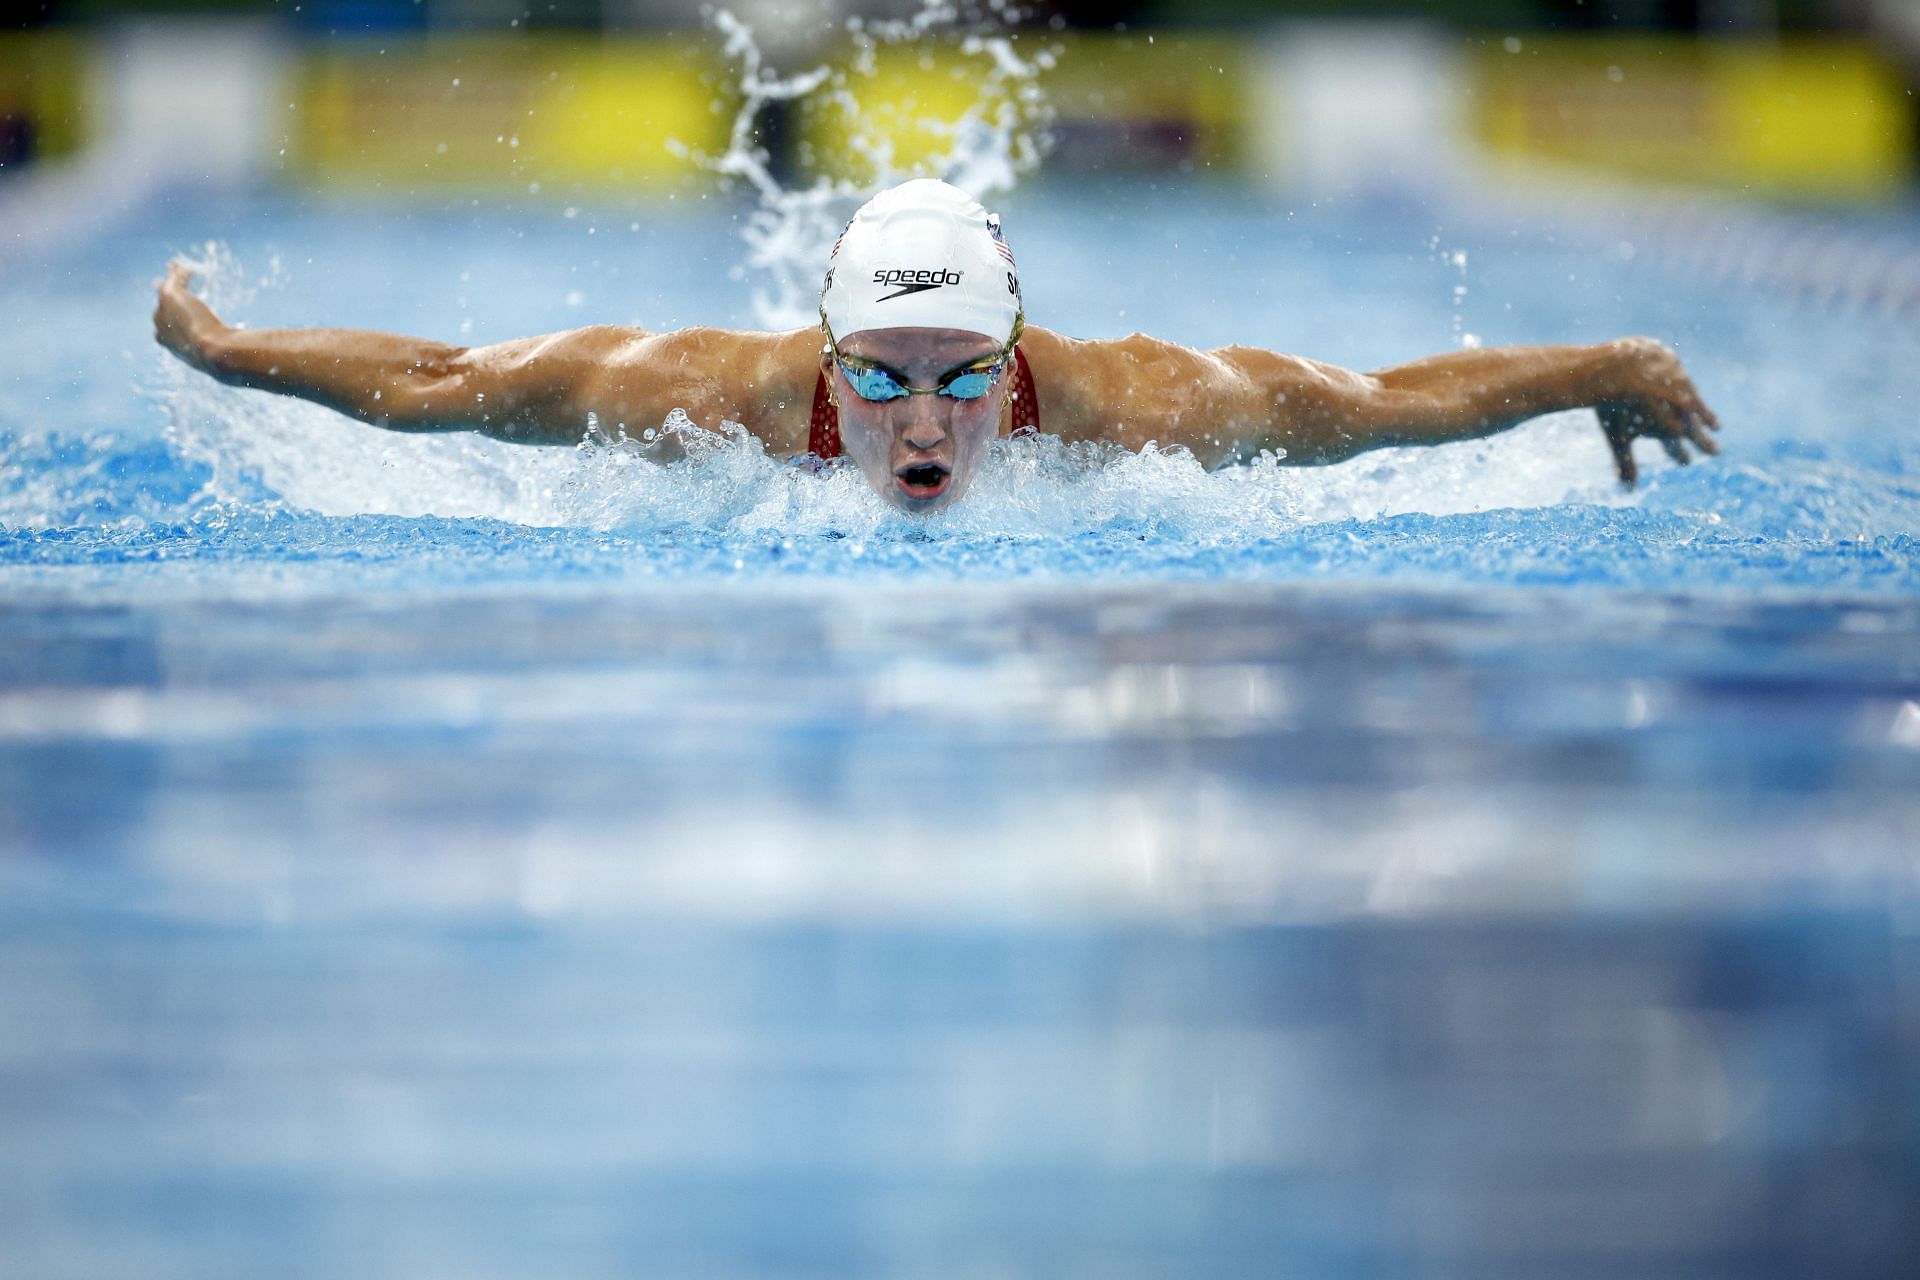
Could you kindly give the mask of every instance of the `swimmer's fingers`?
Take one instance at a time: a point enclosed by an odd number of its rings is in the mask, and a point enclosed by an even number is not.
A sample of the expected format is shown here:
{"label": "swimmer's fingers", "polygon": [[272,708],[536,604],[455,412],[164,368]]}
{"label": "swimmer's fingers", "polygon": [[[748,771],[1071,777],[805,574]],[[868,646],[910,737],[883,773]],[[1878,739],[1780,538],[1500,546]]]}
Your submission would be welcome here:
{"label": "swimmer's fingers", "polygon": [[[1623,452],[1633,438],[1644,435],[1655,438],[1670,458],[1678,465],[1689,465],[1692,460],[1691,446],[1706,455],[1717,454],[1720,446],[1706,433],[1705,420],[1698,412],[1664,399],[1652,399],[1635,408],[1622,405],[1605,406],[1602,413],[1618,467]],[[1626,467],[1621,467],[1623,481],[1631,486]]]}
{"label": "swimmer's fingers", "polygon": [[1687,372],[1679,367],[1676,356],[1674,373],[1671,383],[1672,398],[1679,402],[1688,412],[1699,416],[1714,429],[1718,429],[1718,420],[1705,402],[1699,390]]}
{"label": "swimmer's fingers", "polygon": [[1720,426],[1718,418],[1707,404],[1692,380],[1683,369],[1678,369],[1676,357],[1676,368],[1670,383],[1668,399],[1679,409],[1682,418],[1683,434],[1705,453],[1718,453],[1717,445],[1708,443],[1707,432],[1719,432]]}
{"label": "swimmer's fingers", "polygon": [[1683,374],[1674,399],[1679,415],[1683,435],[1704,452],[1711,454],[1719,452],[1718,446],[1707,436],[1709,431],[1717,432],[1720,428],[1718,420],[1691,382]]}
{"label": "swimmer's fingers", "polygon": [[166,274],[156,285],[157,291],[163,300],[169,300],[197,317],[216,318],[212,308],[198,295],[192,291],[193,269],[177,259],[169,263]]}
{"label": "swimmer's fingers", "polygon": [[1681,441],[1688,436],[1690,424],[1690,410],[1683,399],[1659,397],[1649,401],[1642,415],[1647,421],[1646,434],[1659,436],[1668,441]]}
{"label": "swimmer's fingers", "polygon": [[1621,485],[1628,490],[1634,488],[1637,483],[1637,466],[1632,455],[1630,438],[1610,434],[1608,439]]}
{"label": "swimmer's fingers", "polygon": [[1662,406],[1661,420],[1662,432],[1668,452],[1680,461],[1686,461],[1684,445],[1690,445],[1705,455],[1716,455],[1721,451],[1718,443],[1708,434],[1708,430],[1717,428],[1705,406],[1693,395],[1676,406],[1670,404]]}
{"label": "swimmer's fingers", "polygon": [[1646,434],[1659,436],[1663,446],[1671,457],[1683,464],[1690,462],[1689,444],[1706,454],[1718,454],[1719,446],[1706,434],[1704,418],[1696,401],[1682,400],[1678,403],[1659,399],[1650,405]]}
{"label": "swimmer's fingers", "polygon": [[157,302],[153,317],[156,340],[196,367],[203,367],[206,343],[227,328],[210,307],[190,290],[192,270],[176,260],[169,265],[166,276],[157,283]]}
{"label": "swimmer's fingers", "polygon": [[191,290],[193,275],[191,268],[179,260],[170,262],[163,278],[155,282],[156,291],[162,298],[190,308],[194,303],[204,310],[206,306]]}
{"label": "swimmer's fingers", "polygon": [[1637,482],[1637,467],[1632,454],[1633,434],[1628,424],[1628,413],[1618,406],[1602,405],[1596,410],[1622,486],[1631,489]]}

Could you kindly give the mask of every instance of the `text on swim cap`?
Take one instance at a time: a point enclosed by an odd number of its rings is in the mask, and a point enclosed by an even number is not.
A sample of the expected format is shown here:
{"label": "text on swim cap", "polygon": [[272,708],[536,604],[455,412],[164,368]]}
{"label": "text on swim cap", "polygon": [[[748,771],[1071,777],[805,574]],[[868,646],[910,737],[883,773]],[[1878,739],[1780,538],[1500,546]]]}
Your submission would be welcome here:
{"label": "text on swim cap", "polygon": [[873,275],[873,283],[880,286],[913,284],[932,287],[961,284],[963,272],[949,269],[895,269],[877,269]]}

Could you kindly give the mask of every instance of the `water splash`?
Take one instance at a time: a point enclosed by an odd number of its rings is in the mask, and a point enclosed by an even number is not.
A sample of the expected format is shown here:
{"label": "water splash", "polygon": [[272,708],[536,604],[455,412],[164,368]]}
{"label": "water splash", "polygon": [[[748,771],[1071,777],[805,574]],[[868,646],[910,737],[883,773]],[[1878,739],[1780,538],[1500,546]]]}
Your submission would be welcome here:
{"label": "water splash", "polygon": [[1210,473],[1185,449],[1125,449],[1042,436],[996,441],[964,501],[936,517],[911,517],[884,503],[852,465],[842,462],[817,474],[769,456],[760,441],[735,424],[709,431],[676,414],[662,429],[680,456],[667,463],[644,441],[587,440],[577,447],[532,449],[468,435],[397,436],[352,423],[307,404],[223,388],[195,379],[172,400],[175,446],[205,480],[199,500],[345,516],[369,513],[492,519],[530,526],[587,528],[635,534],[690,532],[756,541],[770,535],[932,540],[1049,540],[1107,531],[1207,547],[1277,537],[1307,525],[1419,512],[1431,515],[1561,502],[1626,503],[1606,482],[1604,450],[1585,425],[1565,418],[1467,448],[1377,453],[1341,466],[1306,469],[1283,466],[1270,456]]}
{"label": "water splash", "polygon": [[[1612,505],[1633,501],[1611,488],[1604,447],[1586,414],[1561,414],[1495,438],[1432,449],[1378,451],[1338,466],[1301,469],[1265,457],[1209,473],[1187,450],[1068,444],[1049,436],[998,441],[964,501],[932,519],[907,516],[888,505],[844,461],[817,475],[775,457],[738,423],[705,430],[676,409],[658,428],[613,436],[589,426],[578,447],[529,448],[464,432],[403,434],[366,426],[308,402],[221,385],[161,356],[152,392],[168,413],[168,443],[193,482],[168,489],[175,507],[209,502],[341,516],[368,514],[496,519],[523,525],[645,532],[683,530],[755,538],[771,532],[869,537],[1042,539],[1116,530],[1208,544],[1269,538],[1299,525],[1415,513],[1438,515],[1574,501]],[[213,298],[242,297],[272,276],[252,277],[230,251],[216,243],[200,255],[195,282]],[[90,462],[68,476],[88,493],[104,484]]]}
{"label": "water splash", "polygon": [[1467,251],[1461,248],[1443,249],[1440,235],[1435,234],[1428,241],[1430,258],[1452,269],[1454,276],[1451,293],[1450,335],[1455,345],[1464,349],[1473,349],[1482,346],[1481,337],[1465,330],[1465,306],[1469,292]]}
{"label": "water splash", "polygon": [[251,305],[261,292],[281,289],[290,279],[280,254],[269,255],[266,271],[251,276],[225,242],[209,239],[192,250],[175,254],[174,258],[194,272],[196,292],[217,312],[222,313]]}
{"label": "water splash", "polygon": [[[1049,46],[1023,56],[1009,27],[1022,13],[1004,0],[969,7],[924,0],[920,9],[903,19],[847,19],[851,55],[842,66],[824,62],[786,77],[772,73],[751,26],[726,9],[710,10],[708,19],[723,38],[723,55],[737,66],[740,97],[725,152],[715,157],[677,146],[675,150],[729,181],[744,183],[757,203],[740,230],[746,250],[738,275],[755,280],[752,296],[755,321],[772,330],[811,325],[817,317],[819,279],[835,239],[858,204],[877,191],[912,176],[939,176],[984,201],[1008,191],[1043,158],[1051,116],[1039,78],[1056,63],[1057,50]],[[977,70],[978,98],[956,121],[921,120],[920,125],[944,144],[932,153],[906,161],[896,155],[890,137],[876,125],[861,96],[876,82],[881,49],[958,37],[952,47]],[[849,151],[870,170],[864,181],[818,174],[802,186],[781,181],[768,150],[757,140],[760,123],[771,110],[792,111],[803,105],[839,113]]]}

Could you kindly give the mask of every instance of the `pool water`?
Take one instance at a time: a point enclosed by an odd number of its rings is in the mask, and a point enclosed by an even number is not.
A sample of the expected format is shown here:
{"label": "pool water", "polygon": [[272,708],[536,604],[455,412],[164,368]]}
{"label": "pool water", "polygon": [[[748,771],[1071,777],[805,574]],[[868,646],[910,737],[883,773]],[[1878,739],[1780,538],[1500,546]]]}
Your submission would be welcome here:
{"label": "pool water", "polygon": [[209,261],[216,300],[248,324],[350,324],[478,342],[592,322],[754,324],[729,203],[634,208],[345,206],[183,196],[0,275],[12,336],[0,355],[0,1195],[0,1274],[895,1275],[1912,1274],[1920,1161],[1915,853],[1920,847],[1920,367],[1909,322],[1674,275],[1626,245],[1432,207],[1316,207],[1189,185],[1085,192],[1030,187],[1003,203],[1034,322],[1077,334],[1271,346],[1365,369],[1456,345],[1653,335],[1676,345],[1725,425],[1723,458],[1679,469],[1643,445],[1641,488],[1619,492],[1591,418],[1562,414],[1492,440],[1295,469],[1264,459],[1209,475],[1176,451],[1131,456],[1008,441],[952,516],[893,515],[846,470],[814,476],[719,432],[662,468],[615,444],[529,451],[460,435],[403,438],[186,373],[150,343],[151,281],[175,252]]}

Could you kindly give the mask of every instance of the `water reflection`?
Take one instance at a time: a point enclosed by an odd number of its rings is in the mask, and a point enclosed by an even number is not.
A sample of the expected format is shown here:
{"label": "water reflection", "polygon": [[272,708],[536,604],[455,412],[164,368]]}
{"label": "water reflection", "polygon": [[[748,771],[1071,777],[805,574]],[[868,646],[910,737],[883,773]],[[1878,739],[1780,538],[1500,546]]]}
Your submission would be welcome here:
{"label": "water reflection", "polygon": [[123,610],[11,604],[0,684],[0,1269],[57,1275],[205,1275],[271,1253],[294,1274],[1275,1274],[1901,1275],[1918,1264],[1913,860],[1920,801],[1902,719],[1915,694],[1899,637],[1920,633],[1910,606],[1774,606],[1533,592],[1506,598],[1166,583],[1092,588],[638,592],[156,604]]}

